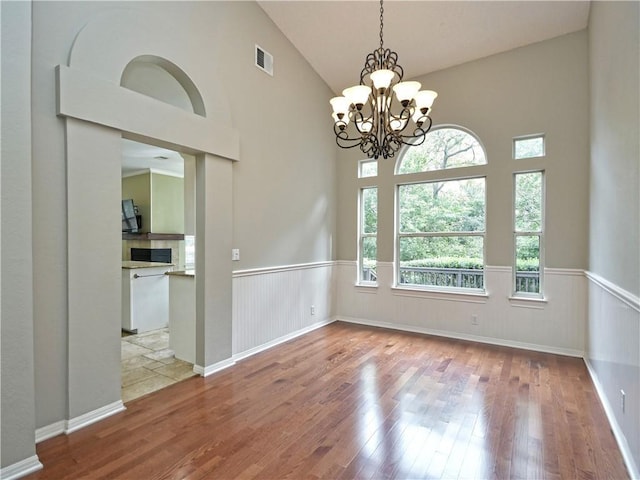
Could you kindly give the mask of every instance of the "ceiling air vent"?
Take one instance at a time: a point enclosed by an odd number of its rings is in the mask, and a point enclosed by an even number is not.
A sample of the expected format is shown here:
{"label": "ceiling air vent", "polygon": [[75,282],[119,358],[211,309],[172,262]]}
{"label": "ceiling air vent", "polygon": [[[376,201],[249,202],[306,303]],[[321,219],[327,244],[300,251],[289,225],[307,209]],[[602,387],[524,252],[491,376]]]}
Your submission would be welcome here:
{"label": "ceiling air vent", "polygon": [[273,56],[257,45],[255,45],[255,64],[258,68],[272,76],[273,76]]}

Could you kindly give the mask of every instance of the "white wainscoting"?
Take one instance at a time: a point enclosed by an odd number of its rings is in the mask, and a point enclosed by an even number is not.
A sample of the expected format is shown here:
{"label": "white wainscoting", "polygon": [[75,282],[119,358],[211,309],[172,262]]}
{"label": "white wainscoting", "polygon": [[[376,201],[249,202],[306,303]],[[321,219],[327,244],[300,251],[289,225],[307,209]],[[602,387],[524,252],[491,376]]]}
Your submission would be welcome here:
{"label": "white wainscoting", "polygon": [[[545,302],[535,302],[510,299],[512,280],[511,267],[486,267],[485,279],[486,295],[457,295],[392,288],[393,280],[393,263],[379,262],[377,270],[379,282],[377,287],[356,286],[357,272],[357,262],[341,261],[336,265],[337,285],[337,318],[341,320],[476,341],[560,354],[582,357],[585,349],[585,339],[587,295],[586,280],[582,270],[545,269]],[[472,325],[472,315],[478,315],[478,325]]]}
{"label": "white wainscoting", "polygon": [[[629,471],[632,478],[640,478],[640,299],[592,272],[587,272],[589,294],[588,331],[586,361]],[[625,407],[623,413],[621,389],[625,392]]]}
{"label": "white wainscoting", "polygon": [[[298,265],[240,271],[233,272],[233,350],[234,359],[239,359],[282,342],[332,321],[335,314],[334,262],[320,262]],[[312,315],[312,305],[315,311]]]}

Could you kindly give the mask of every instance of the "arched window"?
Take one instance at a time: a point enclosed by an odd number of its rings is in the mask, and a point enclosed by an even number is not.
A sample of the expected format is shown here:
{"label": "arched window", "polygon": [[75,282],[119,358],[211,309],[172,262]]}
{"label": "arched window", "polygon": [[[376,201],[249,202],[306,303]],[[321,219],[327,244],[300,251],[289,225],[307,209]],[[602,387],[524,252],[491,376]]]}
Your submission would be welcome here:
{"label": "arched window", "polygon": [[397,183],[396,196],[397,217],[396,224],[396,282],[398,286],[439,287],[450,289],[465,289],[484,290],[484,249],[486,217],[486,177],[476,169],[470,177],[462,177],[459,170],[454,176],[446,169],[482,165],[487,163],[484,149],[476,137],[464,129],[453,127],[445,127],[429,131],[423,144],[407,148],[398,160],[396,175],[412,173],[411,183]]}
{"label": "arched window", "polygon": [[422,144],[407,148],[399,159],[396,171],[397,174],[405,174],[487,164],[484,149],[476,137],[469,132],[459,127],[441,127],[432,129],[426,136],[425,140]]}

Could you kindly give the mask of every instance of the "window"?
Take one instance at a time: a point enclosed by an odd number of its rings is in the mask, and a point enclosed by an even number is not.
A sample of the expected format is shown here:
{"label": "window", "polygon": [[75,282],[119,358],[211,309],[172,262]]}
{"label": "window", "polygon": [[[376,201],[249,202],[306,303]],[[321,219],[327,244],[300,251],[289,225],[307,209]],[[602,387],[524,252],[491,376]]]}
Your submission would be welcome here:
{"label": "window", "polygon": [[195,236],[191,235],[184,235],[185,255],[185,269],[189,270],[195,268]]}
{"label": "window", "polygon": [[514,159],[521,159],[539,157],[545,156],[545,140],[544,135],[540,134],[536,135],[532,135],[521,137],[513,138],[513,155]]}
{"label": "window", "polygon": [[476,137],[460,127],[440,127],[430,131],[422,144],[407,148],[399,160],[396,170],[396,174],[414,174],[411,184],[398,184],[396,202],[397,213],[396,234],[396,285],[401,286],[437,287],[484,290],[484,246],[486,209],[485,176],[462,178],[459,171],[453,177],[447,169],[483,165],[487,163],[485,151]]}
{"label": "window", "polygon": [[397,285],[403,285],[484,289],[485,183],[485,178],[469,178],[469,179],[426,182],[398,186],[397,196],[398,210],[398,220]]}
{"label": "window", "polygon": [[486,164],[486,156],[483,148],[475,137],[466,131],[459,128],[448,127],[432,129],[427,135],[423,143],[406,149],[402,156],[396,174],[404,174]]}
{"label": "window", "polygon": [[360,217],[359,224],[360,228],[359,251],[359,259],[360,271],[359,282],[363,284],[372,283],[377,283],[377,274],[376,269],[377,263],[377,212],[378,210],[377,187],[370,187],[361,189],[360,196]]}
{"label": "window", "polygon": [[514,213],[514,290],[515,294],[535,296],[542,296],[542,278],[541,273],[542,269],[544,204],[543,200],[544,184],[543,172],[516,173],[514,177],[515,190]]}
{"label": "window", "polygon": [[359,178],[374,177],[378,175],[377,168],[377,160],[362,160],[359,164]]}

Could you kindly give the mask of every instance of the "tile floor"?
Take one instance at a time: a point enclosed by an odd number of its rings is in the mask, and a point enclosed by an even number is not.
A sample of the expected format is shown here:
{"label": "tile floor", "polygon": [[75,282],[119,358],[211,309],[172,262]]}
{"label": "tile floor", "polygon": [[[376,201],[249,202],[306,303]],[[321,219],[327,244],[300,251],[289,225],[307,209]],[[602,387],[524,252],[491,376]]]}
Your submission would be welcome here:
{"label": "tile floor", "polygon": [[173,351],[169,349],[169,333],[168,328],[138,334],[130,335],[123,334],[121,341],[122,397],[124,403],[147,394],[161,389],[167,386],[195,375],[192,364],[175,358]]}

